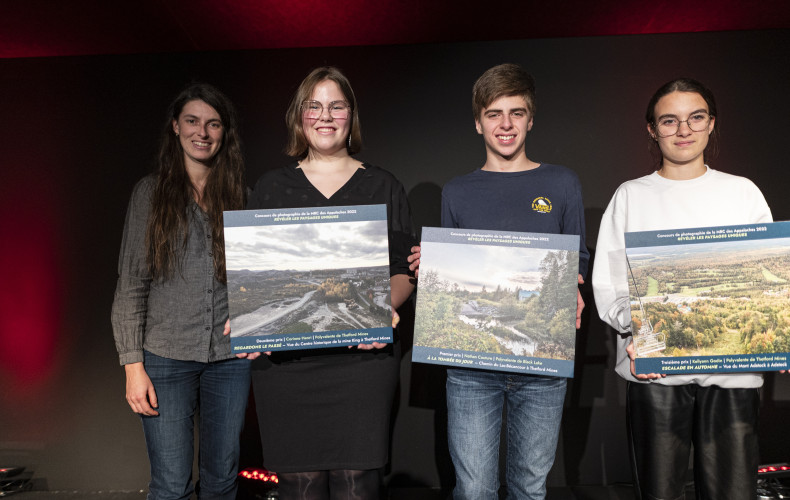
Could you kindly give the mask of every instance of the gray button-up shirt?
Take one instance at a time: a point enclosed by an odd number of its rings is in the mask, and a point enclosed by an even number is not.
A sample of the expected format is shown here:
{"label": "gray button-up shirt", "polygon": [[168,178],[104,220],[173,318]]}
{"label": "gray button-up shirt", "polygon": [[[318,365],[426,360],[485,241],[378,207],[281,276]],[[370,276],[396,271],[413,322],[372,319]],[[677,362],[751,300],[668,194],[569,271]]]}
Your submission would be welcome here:
{"label": "gray button-up shirt", "polygon": [[150,176],[143,179],[135,186],[127,212],[119,260],[118,279],[112,310],[112,322],[116,346],[122,365],[143,361],[143,350],[171,359],[210,362],[233,357],[228,336],[223,336],[224,325],[228,317],[227,288],[214,277],[212,237],[208,216],[194,201],[187,210],[189,232],[186,246],[173,276],[167,279],[153,280],[147,267],[145,237],[156,177]]}

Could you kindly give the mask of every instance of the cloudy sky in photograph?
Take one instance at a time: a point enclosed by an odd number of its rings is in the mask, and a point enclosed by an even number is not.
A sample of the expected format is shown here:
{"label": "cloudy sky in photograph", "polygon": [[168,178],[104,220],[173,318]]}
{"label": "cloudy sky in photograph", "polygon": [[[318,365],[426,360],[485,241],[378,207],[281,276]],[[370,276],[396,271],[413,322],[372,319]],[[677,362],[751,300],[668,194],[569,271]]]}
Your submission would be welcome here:
{"label": "cloudy sky in photograph", "polygon": [[421,266],[421,273],[429,269],[436,270],[442,280],[457,282],[459,286],[470,291],[480,291],[484,284],[488,291],[493,291],[499,286],[512,289],[534,290],[539,286],[541,274],[539,268],[540,262],[550,250],[545,249],[458,244],[450,243],[424,242],[422,247]]}
{"label": "cloudy sky in photograph", "polygon": [[775,255],[782,255],[787,254],[790,247],[790,238],[765,238],[767,239],[720,240],[712,241],[706,240],[685,244],[670,244],[651,246],[626,247],[626,254],[633,265],[641,267],[645,265],[650,266],[665,264],[665,260],[671,260],[672,264],[680,265],[684,259],[708,259],[721,262],[734,257],[746,261],[751,257],[755,259],[764,258],[768,250],[773,250]]}
{"label": "cloudy sky in photograph", "polygon": [[387,229],[386,220],[370,221],[260,226],[225,227],[227,270],[291,270],[336,269],[389,265]]}

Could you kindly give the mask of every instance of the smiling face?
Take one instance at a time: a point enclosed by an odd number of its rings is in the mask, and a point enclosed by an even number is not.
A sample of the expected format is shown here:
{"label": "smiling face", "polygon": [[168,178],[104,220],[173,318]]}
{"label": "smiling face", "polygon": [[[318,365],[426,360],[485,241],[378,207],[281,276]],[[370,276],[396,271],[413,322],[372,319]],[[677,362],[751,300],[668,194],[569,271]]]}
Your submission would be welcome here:
{"label": "smiling face", "polygon": [[197,165],[208,166],[221,147],[223,136],[223,126],[218,113],[213,107],[201,100],[191,100],[184,105],[177,119],[172,122],[174,132],[178,135],[185,157],[185,161],[188,167]]}
{"label": "smiling face", "polygon": [[648,124],[648,131],[657,142],[662,155],[662,169],[665,173],[670,169],[682,169],[690,171],[704,172],[704,152],[715,124],[715,117],[711,115],[709,124],[704,130],[696,132],[689,128],[687,120],[701,112],[709,113],[708,105],[703,97],[695,92],[688,92],[674,91],[660,98],[655,105],[654,112],[656,123],[668,118],[680,122],[676,133],[665,137],[658,137],[653,124]]}
{"label": "smiling face", "polygon": [[323,112],[316,118],[309,118],[303,111],[302,124],[305,137],[309,145],[310,154],[329,155],[347,154],[346,141],[350,131],[350,118],[333,118],[329,112],[329,104],[338,101],[347,101],[338,84],[331,80],[323,80],[314,89],[309,100],[319,102],[323,107]]}
{"label": "smiling face", "polygon": [[531,130],[533,122],[532,117],[529,112],[526,100],[520,96],[504,96],[495,100],[483,110],[476,121],[477,132],[483,136],[488,158],[508,161],[517,159],[520,155],[525,155],[525,141],[527,133]]}

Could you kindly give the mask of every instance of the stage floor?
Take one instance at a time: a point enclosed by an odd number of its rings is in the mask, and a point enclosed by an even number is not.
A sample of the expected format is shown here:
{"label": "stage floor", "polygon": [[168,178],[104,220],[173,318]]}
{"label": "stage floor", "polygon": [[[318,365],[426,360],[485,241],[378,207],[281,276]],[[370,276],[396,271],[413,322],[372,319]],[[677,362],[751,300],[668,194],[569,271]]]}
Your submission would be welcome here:
{"label": "stage floor", "polygon": [[[25,491],[8,496],[20,500],[145,500],[147,494],[143,491],[106,491],[88,492],[66,491]],[[633,500],[634,497],[630,486],[624,485],[620,486],[588,486],[553,488],[548,489],[547,500]],[[399,488],[389,491],[382,500],[444,500],[448,498],[447,493],[428,488]],[[261,500],[266,497],[253,494],[239,495],[238,500]],[[686,498],[693,499],[693,493]]]}

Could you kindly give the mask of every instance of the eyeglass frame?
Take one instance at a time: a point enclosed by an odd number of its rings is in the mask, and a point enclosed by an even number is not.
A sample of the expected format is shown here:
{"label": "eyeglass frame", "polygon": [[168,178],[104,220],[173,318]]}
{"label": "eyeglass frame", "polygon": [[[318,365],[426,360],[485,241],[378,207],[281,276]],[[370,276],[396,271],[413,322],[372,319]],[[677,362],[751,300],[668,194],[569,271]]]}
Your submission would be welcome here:
{"label": "eyeglass frame", "polygon": [[[353,108],[350,103],[344,100],[331,101],[326,107],[320,101],[314,100],[306,100],[301,103],[300,107],[303,115],[303,117],[308,114],[309,110],[304,107],[310,103],[315,103],[322,107],[316,118],[307,116],[306,118],[316,120],[320,118],[326,110],[333,119],[346,119],[350,118]],[[332,106],[341,103],[346,106],[348,115],[344,117],[337,117],[332,114]]]}
{"label": "eyeglass frame", "polygon": [[[659,132],[660,121],[662,118],[657,119],[652,125],[657,137],[664,138],[676,135],[680,129],[681,123],[686,123],[687,127],[693,132],[702,132],[706,130],[710,124],[711,120],[716,117],[706,110],[699,110],[692,113],[690,113],[686,120],[678,120],[676,115],[669,115],[663,118],[672,118],[677,120],[675,131],[669,134],[663,135]],[[699,114],[703,114],[707,115],[707,119],[703,128],[698,130],[693,129],[689,121],[692,117]]]}

